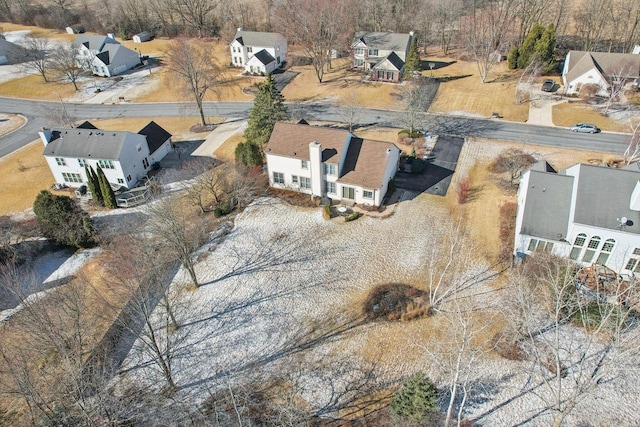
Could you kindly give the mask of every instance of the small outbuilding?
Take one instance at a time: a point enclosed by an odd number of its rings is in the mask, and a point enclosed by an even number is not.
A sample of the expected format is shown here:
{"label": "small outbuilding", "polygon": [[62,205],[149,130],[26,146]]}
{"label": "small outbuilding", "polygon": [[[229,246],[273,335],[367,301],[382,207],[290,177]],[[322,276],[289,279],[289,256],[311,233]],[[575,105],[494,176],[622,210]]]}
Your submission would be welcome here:
{"label": "small outbuilding", "polygon": [[133,42],[136,43],[141,43],[145,42],[150,41],[152,37],[150,33],[146,31],[137,34],[132,37]]}
{"label": "small outbuilding", "polygon": [[73,26],[69,26],[65,29],[68,34],[81,34],[85,32],[85,28],[83,26],[79,25],[75,25]]}

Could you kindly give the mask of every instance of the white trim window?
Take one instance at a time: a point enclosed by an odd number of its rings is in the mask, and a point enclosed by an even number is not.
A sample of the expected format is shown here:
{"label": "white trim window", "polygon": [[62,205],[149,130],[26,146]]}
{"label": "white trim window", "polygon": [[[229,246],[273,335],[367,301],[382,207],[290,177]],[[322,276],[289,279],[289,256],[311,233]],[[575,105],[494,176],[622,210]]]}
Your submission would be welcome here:
{"label": "white trim window", "polygon": [[589,242],[582,258],[582,262],[588,263],[592,262],[599,247],[602,239],[598,236],[592,236]]}
{"label": "white trim window", "polygon": [[532,238],[529,240],[528,251],[532,252],[537,251],[552,252],[554,244],[553,242]]}
{"label": "white trim window", "polygon": [[78,158],[78,163],[80,167],[85,167],[87,164],[87,160],[82,158]]}
{"label": "white trim window", "polygon": [[363,190],[363,198],[366,199],[373,199],[374,195],[374,192],[371,190]]}
{"label": "white trim window", "polygon": [[343,186],[342,189],[342,198],[350,200],[354,200],[355,198],[355,187]]}
{"label": "white trim window", "polygon": [[74,183],[82,183],[83,181],[81,175],[77,173],[62,173],[63,178],[65,182]]}
{"label": "white trim window", "polygon": [[284,173],[280,172],[273,172],[273,180],[274,184],[284,184]]}
{"label": "white trim window", "polygon": [[304,189],[310,189],[311,187],[311,181],[309,177],[300,177],[300,187]]}
{"label": "white trim window", "polygon": [[576,236],[569,258],[573,260],[578,260],[580,256],[582,250],[586,241],[587,236],[585,233],[581,233]]}
{"label": "white trim window", "polygon": [[66,162],[64,158],[56,157],[55,160],[58,166],[66,166]]}
{"label": "white trim window", "polygon": [[601,250],[600,253],[597,258],[596,263],[602,265],[606,265],[607,262],[611,253],[612,252],[615,245],[615,240],[610,238],[605,241]]}
{"label": "white trim window", "polygon": [[326,184],[326,192],[329,194],[336,194],[336,183],[334,182],[327,181]]}
{"label": "white trim window", "polygon": [[640,273],[640,248],[634,248],[634,249],[625,266],[625,269],[634,273]]}
{"label": "white trim window", "polygon": [[337,165],[328,163],[324,163],[324,172],[326,175],[335,176],[337,175]]}
{"label": "white trim window", "polygon": [[297,175],[292,175],[292,184],[297,185],[298,185],[299,182],[298,177]]}
{"label": "white trim window", "polygon": [[102,169],[115,169],[115,167],[112,160],[99,160],[98,162],[98,166]]}
{"label": "white trim window", "polygon": [[308,169],[308,161],[306,160],[301,160],[301,169],[306,170]]}

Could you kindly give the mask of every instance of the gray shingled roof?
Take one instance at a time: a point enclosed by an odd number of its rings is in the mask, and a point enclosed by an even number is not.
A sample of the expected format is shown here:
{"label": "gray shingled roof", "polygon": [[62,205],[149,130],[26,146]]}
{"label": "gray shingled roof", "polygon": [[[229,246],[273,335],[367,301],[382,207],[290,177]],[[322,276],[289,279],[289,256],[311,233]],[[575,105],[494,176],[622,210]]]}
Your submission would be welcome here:
{"label": "gray shingled roof", "polygon": [[271,32],[257,32],[247,31],[241,30],[243,31],[237,31],[234,40],[238,40],[241,45],[246,46],[271,47],[275,46],[279,38],[282,37],[280,34]]}
{"label": "gray shingled roof", "polygon": [[100,35],[80,34],[76,38],[72,44],[72,46],[76,48],[81,45],[85,45],[89,50],[95,50],[99,51],[105,43],[112,44],[120,44],[117,41],[109,37]]}
{"label": "gray shingled roof", "polygon": [[126,62],[123,58],[135,56],[138,57],[138,53],[130,49],[125,46],[118,44],[106,44],[100,53],[95,56],[106,65],[113,63]]}
{"label": "gray shingled roof", "polygon": [[[405,64],[399,57],[395,52],[391,52],[384,60],[381,61],[372,68],[375,70],[401,71]],[[391,66],[386,66],[387,62]]]}
{"label": "gray shingled roof", "polygon": [[629,75],[629,77],[636,78],[640,75],[640,55],[634,54],[600,52],[570,51],[568,55],[568,61],[566,77],[567,81],[572,81],[584,74],[595,67],[606,77],[611,75],[623,73]]}
{"label": "gray shingled roof", "polygon": [[53,140],[46,146],[43,154],[46,156],[79,158],[88,158],[110,160],[118,160],[127,135],[132,132],[120,131],[111,131],[74,128],[76,129],[54,129],[58,138]]}
{"label": "gray shingled roof", "polygon": [[640,172],[631,170],[613,168],[581,164],[579,170],[574,219],[576,223],[610,229],[617,229],[620,225],[618,218],[627,217],[634,224],[623,227],[625,232],[640,234],[640,212],[629,209],[631,195],[640,177]]}
{"label": "gray shingled roof", "polygon": [[137,133],[146,137],[146,138],[150,153],[152,154],[166,142],[172,135],[154,121],[151,121],[142,129]]}
{"label": "gray shingled roof", "polygon": [[558,240],[567,236],[574,178],[566,175],[531,170],[524,208],[521,232],[523,234],[554,240]]}
{"label": "gray shingled roof", "polygon": [[407,49],[412,35],[404,33],[367,32],[365,31],[361,31],[356,33],[353,43],[363,42],[368,48],[376,48],[382,50],[398,51],[405,52]]}

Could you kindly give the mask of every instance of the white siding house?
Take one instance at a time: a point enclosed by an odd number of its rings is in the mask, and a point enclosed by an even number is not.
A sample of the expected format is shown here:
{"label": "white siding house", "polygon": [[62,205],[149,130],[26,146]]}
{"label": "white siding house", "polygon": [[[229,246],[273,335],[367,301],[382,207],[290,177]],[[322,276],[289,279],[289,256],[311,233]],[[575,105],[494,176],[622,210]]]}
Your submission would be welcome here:
{"label": "white siding house", "polygon": [[77,36],[76,40],[71,45],[77,49],[77,63],[79,67],[89,69],[96,75],[108,77],[117,75],[134,67],[140,63],[140,58],[138,53],[122,45],[111,36],[105,36],[81,34]]}
{"label": "white siding house", "polygon": [[521,258],[536,251],[548,251],[560,256],[567,257],[582,265],[601,264],[621,274],[631,275],[640,273],[640,170],[635,166],[623,169],[578,164],[560,172],[541,170],[530,170],[523,174],[518,192],[518,208],[514,252],[516,256]]}
{"label": "white siding house", "polygon": [[586,85],[597,85],[599,88],[598,95],[606,97],[609,86],[610,79],[621,78],[630,81],[640,78],[640,55],[636,54],[611,53],[603,52],[569,51],[565,59],[562,73],[562,77],[565,93],[570,95],[579,94],[582,89]]}
{"label": "white siding house", "polygon": [[373,80],[384,81],[399,82],[402,74],[414,34],[413,32],[406,34],[401,33],[377,32],[357,32],[351,46],[353,54],[353,67],[361,69],[366,71],[370,71],[370,75]]}
{"label": "white siding house", "polygon": [[152,121],[138,133],[123,131],[109,131],[97,129],[86,121],[81,127],[69,129],[64,128],[45,130],[38,133],[45,146],[43,153],[56,182],[73,187],[78,187],[87,182],[85,165],[91,166],[95,170],[100,167],[108,180],[114,188],[122,187],[131,188],[152,169],[155,163],[160,161],[169,151],[171,146],[170,134]]}
{"label": "white siding house", "polygon": [[388,188],[389,181],[394,177],[398,167],[400,151],[393,143],[361,139],[344,130],[316,127],[300,124],[277,123],[266,148],[267,167],[271,187],[289,189],[340,202],[376,206],[381,204]]}
{"label": "white siding house", "polygon": [[245,31],[239,27],[233,40],[230,45],[231,63],[234,67],[244,68],[246,73],[257,74],[267,74],[282,66],[286,59],[288,49],[286,39],[278,33]]}

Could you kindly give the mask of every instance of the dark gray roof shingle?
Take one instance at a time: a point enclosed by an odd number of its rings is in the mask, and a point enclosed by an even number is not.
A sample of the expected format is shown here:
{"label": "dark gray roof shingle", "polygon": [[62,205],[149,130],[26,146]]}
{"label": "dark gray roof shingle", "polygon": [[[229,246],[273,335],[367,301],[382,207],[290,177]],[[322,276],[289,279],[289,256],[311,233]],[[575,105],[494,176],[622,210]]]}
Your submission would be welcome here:
{"label": "dark gray roof shingle", "polygon": [[528,185],[523,215],[521,233],[524,234],[552,240],[558,240],[567,236],[574,178],[570,176],[533,170],[531,170]]}
{"label": "dark gray roof shingle", "polygon": [[159,125],[153,121],[152,121],[137,133],[146,137],[146,138],[150,153],[152,154],[166,142],[172,135]]}

